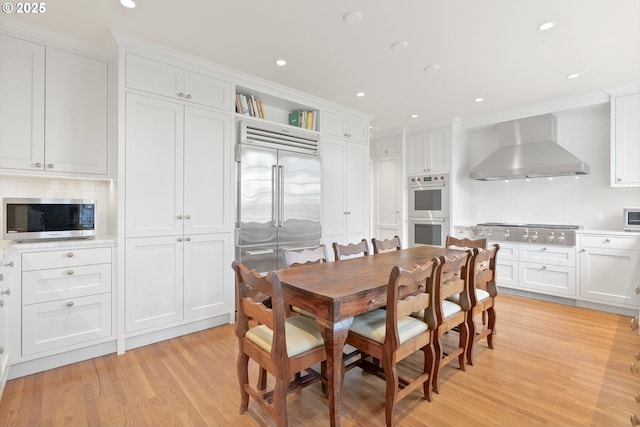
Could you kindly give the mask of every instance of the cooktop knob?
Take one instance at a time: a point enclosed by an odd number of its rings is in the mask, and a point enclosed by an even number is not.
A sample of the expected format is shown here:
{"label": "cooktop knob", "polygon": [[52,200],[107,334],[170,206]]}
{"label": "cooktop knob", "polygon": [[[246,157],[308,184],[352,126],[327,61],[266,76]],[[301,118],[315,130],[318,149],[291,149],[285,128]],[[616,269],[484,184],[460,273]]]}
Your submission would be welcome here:
{"label": "cooktop knob", "polygon": [[555,240],[555,234],[554,232],[550,232],[550,233],[547,238],[547,241],[551,243],[552,242]]}

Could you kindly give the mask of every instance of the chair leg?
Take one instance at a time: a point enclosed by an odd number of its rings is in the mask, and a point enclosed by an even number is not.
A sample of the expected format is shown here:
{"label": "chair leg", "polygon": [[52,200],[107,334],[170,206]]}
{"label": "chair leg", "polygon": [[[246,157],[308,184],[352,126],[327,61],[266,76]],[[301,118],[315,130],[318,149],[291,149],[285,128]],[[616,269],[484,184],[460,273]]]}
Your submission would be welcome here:
{"label": "chair leg", "polygon": [[432,383],[432,387],[433,391],[439,394],[440,393],[439,384],[439,374],[441,362],[443,355],[443,351],[439,339],[439,334],[437,330],[435,330],[434,333],[433,346],[434,344],[434,365]]}
{"label": "chair leg", "polygon": [[260,368],[258,381],[257,385],[257,389],[261,391],[265,390],[266,389],[267,381],[267,373],[266,369],[261,366]]}
{"label": "chair leg", "polygon": [[243,414],[248,410],[249,396],[245,388],[249,381],[248,370],[248,365],[249,359],[247,355],[242,352],[241,348],[237,361],[237,371],[241,395],[240,413]]}
{"label": "chair leg", "polygon": [[490,331],[488,335],[487,336],[487,343],[489,348],[493,350],[493,341],[492,339],[495,332],[496,319],[496,315],[495,311],[493,307],[489,307],[487,311],[488,315],[488,323],[487,327]]}
{"label": "chair leg", "polygon": [[461,351],[460,355],[458,356],[459,366],[462,371],[466,371],[465,364],[465,359],[467,351],[469,336],[470,338],[468,324],[465,316],[465,321],[459,325],[459,347]]}
{"label": "chair leg", "polygon": [[423,383],[423,389],[425,397],[428,401],[432,401],[432,388],[431,384],[435,369],[434,370],[435,362],[435,351],[433,343],[431,343],[422,349],[424,354],[424,366],[423,368],[425,373],[429,373],[428,379]]}
{"label": "chair leg", "polygon": [[469,333],[466,353],[467,361],[469,365],[473,366],[473,350],[475,339],[475,335],[476,333],[473,313],[470,310],[467,315],[468,335]]}
{"label": "chair leg", "polygon": [[280,371],[276,376],[276,383],[273,395],[273,405],[275,416],[276,425],[279,427],[288,427],[287,410],[286,403],[288,387],[290,380],[288,373]]}
{"label": "chair leg", "polygon": [[382,361],[383,368],[386,381],[386,393],[385,410],[386,426],[394,426],[394,415],[399,387],[399,380],[395,360],[389,360],[385,357]]}

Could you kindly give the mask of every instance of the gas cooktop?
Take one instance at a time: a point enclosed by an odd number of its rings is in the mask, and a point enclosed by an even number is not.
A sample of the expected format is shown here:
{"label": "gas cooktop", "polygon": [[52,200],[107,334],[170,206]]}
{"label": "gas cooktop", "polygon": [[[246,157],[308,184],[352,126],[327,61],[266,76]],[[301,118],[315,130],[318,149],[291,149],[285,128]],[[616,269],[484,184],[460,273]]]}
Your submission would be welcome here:
{"label": "gas cooktop", "polygon": [[578,225],[571,225],[549,224],[530,224],[512,223],[490,222],[485,223],[480,223],[476,226],[483,227],[508,227],[531,228],[561,229],[572,230],[582,229],[582,226]]}
{"label": "gas cooktop", "polygon": [[511,223],[491,222],[477,224],[471,228],[475,238],[485,238],[492,241],[532,243],[537,244],[564,246],[575,246],[576,242],[576,230],[582,229],[582,225],[543,224]]}

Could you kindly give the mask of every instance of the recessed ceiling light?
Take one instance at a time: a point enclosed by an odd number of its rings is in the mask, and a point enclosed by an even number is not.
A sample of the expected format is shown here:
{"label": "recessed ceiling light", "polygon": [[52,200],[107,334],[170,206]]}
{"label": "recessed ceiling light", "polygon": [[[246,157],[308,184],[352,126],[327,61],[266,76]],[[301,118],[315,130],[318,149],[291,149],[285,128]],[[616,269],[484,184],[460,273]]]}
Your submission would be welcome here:
{"label": "recessed ceiling light", "polygon": [[279,66],[285,66],[287,62],[285,60],[281,59],[277,60],[276,59],[276,64]]}
{"label": "recessed ceiling light", "polygon": [[418,114],[413,114],[412,113],[411,118],[415,118],[419,117]]}
{"label": "recessed ceiling light", "polygon": [[541,24],[536,28],[541,31],[545,31],[549,30],[554,27],[556,23],[552,21],[548,21]]}
{"label": "recessed ceiling light", "polygon": [[439,71],[440,67],[440,66],[436,64],[433,64],[426,66],[424,69],[425,72],[434,72]]}
{"label": "recessed ceiling light", "polygon": [[403,50],[407,49],[408,45],[408,42],[404,41],[399,41],[392,44],[391,47],[394,50]]}
{"label": "recessed ceiling light", "polygon": [[477,98],[476,99],[475,97],[474,102],[479,103],[484,101],[484,98],[480,97]]}
{"label": "recessed ceiling light", "polygon": [[567,75],[567,78],[570,79],[574,79],[580,76],[581,75],[577,73],[574,73]]}
{"label": "recessed ceiling light", "polygon": [[131,8],[135,8],[136,6],[135,2],[132,0],[120,0],[120,2],[124,7]]}
{"label": "recessed ceiling light", "polygon": [[359,23],[362,19],[362,15],[360,12],[356,11],[349,11],[343,15],[343,21],[346,23],[350,24],[354,24]]}
{"label": "recessed ceiling light", "polygon": [[358,97],[364,97],[365,95],[365,93],[363,92],[357,92],[356,95]]}

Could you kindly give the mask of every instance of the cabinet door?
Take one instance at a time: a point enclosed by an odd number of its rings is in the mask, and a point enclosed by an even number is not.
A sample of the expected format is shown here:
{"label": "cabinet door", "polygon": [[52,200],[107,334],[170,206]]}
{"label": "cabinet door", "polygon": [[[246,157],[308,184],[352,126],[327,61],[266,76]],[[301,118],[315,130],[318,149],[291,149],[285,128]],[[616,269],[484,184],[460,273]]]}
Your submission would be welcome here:
{"label": "cabinet door", "polygon": [[637,307],[640,302],[640,296],[635,294],[635,288],[640,285],[640,252],[636,251],[619,249],[605,249],[586,247],[580,253],[580,297],[603,302],[614,303],[631,307]]}
{"label": "cabinet door", "polygon": [[390,238],[396,235],[402,236],[402,224],[400,212],[400,208],[402,205],[402,195],[403,181],[401,177],[401,160],[399,155],[374,159],[375,186],[373,194],[375,199],[373,204],[375,211],[374,217],[375,225],[375,237],[379,239],[385,239]]}
{"label": "cabinet door", "polygon": [[108,143],[108,80],[107,63],[102,61],[50,48],[46,50],[46,121],[45,170],[59,172],[82,173],[107,175]]}
{"label": "cabinet door", "polygon": [[43,46],[6,36],[0,34],[0,113],[0,168],[42,170],[44,166],[44,119],[45,85],[45,50]]}
{"label": "cabinet door", "polygon": [[131,94],[126,94],[125,151],[126,161],[125,208],[125,232],[127,237],[165,236],[182,234],[183,230],[183,154],[184,113],[183,106],[172,102]]}
{"label": "cabinet door", "polygon": [[[9,309],[7,305],[10,297],[5,297],[4,295],[0,297],[0,398],[8,376],[9,366],[9,358],[10,354],[9,347]],[[0,290],[5,291],[4,286]]]}
{"label": "cabinet door", "polygon": [[346,242],[357,242],[364,238],[369,240],[369,217],[370,213],[369,206],[369,158],[368,145],[350,142],[347,142],[346,175],[346,180],[344,184],[346,187],[346,206],[348,214],[346,216]]}
{"label": "cabinet door", "polygon": [[[519,265],[518,261],[508,260],[496,260],[496,282],[498,286],[506,287],[511,288],[519,288],[519,274],[518,269]],[[501,248],[499,255],[502,250]]]}
{"label": "cabinet door", "polygon": [[230,207],[232,197],[230,193],[231,165],[231,120],[229,115],[192,107],[185,107],[184,169],[184,234],[201,234],[223,232],[229,232],[231,228]]}
{"label": "cabinet door", "polygon": [[626,187],[633,186],[640,186],[640,168],[637,167],[640,160],[640,126],[640,93],[616,97],[612,99],[612,137],[613,148],[612,171],[612,186]]}
{"label": "cabinet door", "polygon": [[347,211],[345,203],[346,195],[346,182],[347,176],[345,167],[346,161],[346,142],[340,139],[328,137],[324,137],[322,145],[322,241],[329,246],[334,242],[338,242],[343,243],[345,238],[344,233],[346,222]]}
{"label": "cabinet door", "polygon": [[408,174],[413,175],[419,175],[427,172],[426,157],[426,153],[428,149],[428,136],[427,132],[420,132],[422,133],[410,134],[407,138],[407,162]]}
{"label": "cabinet door", "polygon": [[182,238],[171,236],[165,237],[127,239],[126,244],[125,328],[128,333],[173,323],[183,319],[183,247]]}
{"label": "cabinet door", "polygon": [[216,79],[209,76],[188,71],[185,71],[184,85],[184,93],[188,101],[198,104],[223,109],[227,111],[231,111],[231,100],[230,96],[231,90],[231,83]]}
{"label": "cabinet door", "polygon": [[448,128],[442,128],[408,135],[408,145],[407,156],[408,173],[411,175],[417,175],[427,173],[431,173],[446,172],[450,170],[449,152],[449,148],[450,133]]}
{"label": "cabinet door", "polygon": [[555,265],[531,263],[519,261],[519,284],[520,288],[536,291],[551,295],[572,296],[576,295],[575,284],[576,286],[576,280],[575,276],[576,272],[574,267],[567,267]]}
{"label": "cabinet door", "polygon": [[139,56],[131,53],[126,53],[126,87],[166,96],[174,98],[179,97],[179,93],[183,93],[184,81],[184,73],[182,69],[164,63]]}
{"label": "cabinet door", "polygon": [[368,124],[365,122],[349,119],[339,114],[325,113],[322,116],[322,131],[327,134],[349,139],[354,141],[367,142],[368,140]]}
{"label": "cabinet door", "polygon": [[231,270],[230,247],[230,234],[219,234],[215,235],[200,235],[186,236],[184,244],[184,319],[191,319],[227,311],[231,303],[231,290],[229,285],[232,281],[230,275]]}

